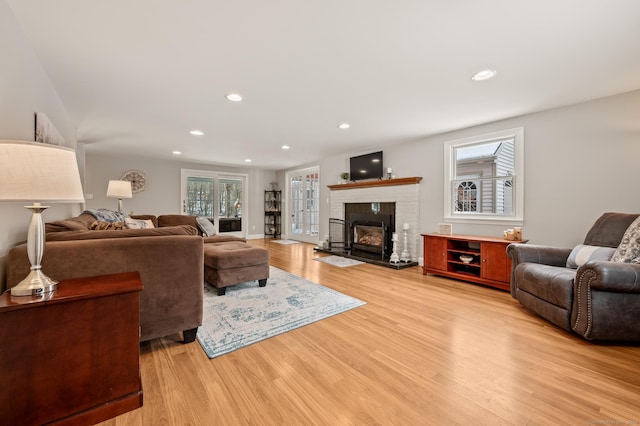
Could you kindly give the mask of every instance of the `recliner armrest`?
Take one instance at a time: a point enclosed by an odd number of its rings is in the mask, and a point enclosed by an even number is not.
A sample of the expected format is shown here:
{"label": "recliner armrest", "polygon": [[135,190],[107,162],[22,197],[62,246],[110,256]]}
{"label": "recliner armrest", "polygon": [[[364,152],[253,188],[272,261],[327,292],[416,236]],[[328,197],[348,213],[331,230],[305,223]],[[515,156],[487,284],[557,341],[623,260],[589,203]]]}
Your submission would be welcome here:
{"label": "recliner armrest", "polygon": [[516,298],[517,288],[517,284],[515,281],[515,270],[518,265],[522,263],[531,263],[542,264],[552,266],[564,267],[572,249],[557,248],[548,246],[525,244],[512,244],[508,245],[506,250],[508,255],[512,261],[510,286],[510,290],[512,297]]}
{"label": "recliner armrest", "polygon": [[510,244],[507,248],[507,253],[512,260],[514,267],[520,263],[535,263],[553,266],[565,266],[570,253],[571,253],[571,249],[558,248],[546,246],[525,244]]}
{"label": "recliner armrest", "polygon": [[640,264],[613,262],[600,262],[588,262],[579,268],[576,275],[576,283],[588,281],[590,288],[604,291],[615,292],[640,293]]}

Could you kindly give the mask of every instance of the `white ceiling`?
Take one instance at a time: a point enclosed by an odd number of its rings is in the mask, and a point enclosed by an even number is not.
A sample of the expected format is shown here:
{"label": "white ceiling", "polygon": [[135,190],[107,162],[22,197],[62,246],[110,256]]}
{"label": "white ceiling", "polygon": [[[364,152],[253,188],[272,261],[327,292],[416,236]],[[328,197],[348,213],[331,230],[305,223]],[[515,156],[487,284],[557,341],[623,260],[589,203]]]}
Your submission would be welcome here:
{"label": "white ceiling", "polygon": [[[184,152],[180,159],[245,166],[244,158],[252,158],[252,167],[283,169],[341,153],[361,153],[401,142],[470,126],[619,93],[640,89],[640,0],[290,0],[254,1],[242,0],[7,0],[58,92],[77,131],[78,141],[87,143],[87,152],[116,151],[173,159],[172,150]],[[474,83],[469,77],[486,67],[498,70],[496,79]],[[224,95],[235,91],[246,97],[242,103],[230,103]],[[206,132],[201,138],[188,134],[194,128]],[[353,125],[348,131],[336,128],[343,121]],[[286,152],[279,149],[284,143],[292,147]]]}

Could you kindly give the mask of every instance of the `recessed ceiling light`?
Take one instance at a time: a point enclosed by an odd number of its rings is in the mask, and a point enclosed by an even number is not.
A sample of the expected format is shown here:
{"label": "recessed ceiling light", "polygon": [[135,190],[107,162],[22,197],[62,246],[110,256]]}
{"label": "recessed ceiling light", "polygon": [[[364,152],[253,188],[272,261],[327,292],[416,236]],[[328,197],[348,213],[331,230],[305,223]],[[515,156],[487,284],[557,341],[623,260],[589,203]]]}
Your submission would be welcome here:
{"label": "recessed ceiling light", "polygon": [[341,129],[348,129],[350,128],[350,124],[348,123],[342,123],[338,125],[338,128]]}
{"label": "recessed ceiling light", "polygon": [[252,162],[252,160],[248,158],[243,161],[249,163]]}
{"label": "recessed ceiling light", "polygon": [[243,96],[237,93],[230,93],[226,95],[226,99],[233,102],[239,102],[243,100]]}
{"label": "recessed ceiling light", "polygon": [[481,81],[490,79],[496,76],[498,71],[490,69],[486,69],[479,72],[472,76],[472,80],[477,81]]}
{"label": "recessed ceiling light", "polygon": [[193,130],[189,132],[191,133],[190,134],[197,136],[201,136],[205,133],[200,130]]}
{"label": "recessed ceiling light", "polygon": [[286,145],[282,145],[281,148],[283,150],[289,150],[290,148],[290,146]]}
{"label": "recessed ceiling light", "polygon": [[173,153],[171,154],[177,155],[181,155],[182,153],[181,151],[175,150],[171,152]]}

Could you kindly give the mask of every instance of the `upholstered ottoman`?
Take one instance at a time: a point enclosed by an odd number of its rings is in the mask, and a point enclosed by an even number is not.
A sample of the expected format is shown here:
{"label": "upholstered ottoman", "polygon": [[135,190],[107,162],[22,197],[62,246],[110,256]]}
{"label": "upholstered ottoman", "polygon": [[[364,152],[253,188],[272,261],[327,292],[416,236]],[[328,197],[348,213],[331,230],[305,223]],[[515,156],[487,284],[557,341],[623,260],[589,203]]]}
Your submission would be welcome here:
{"label": "upholstered ottoman", "polygon": [[265,287],[269,274],[269,254],[268,250],[250,245],[244,242],[236,241],[230,241],[222,243],[212,243],[204,245],[204,270],[205,280],[217,288],[217,295],[225,295],[226,287],[245,282],[257,280],[260,287]]}

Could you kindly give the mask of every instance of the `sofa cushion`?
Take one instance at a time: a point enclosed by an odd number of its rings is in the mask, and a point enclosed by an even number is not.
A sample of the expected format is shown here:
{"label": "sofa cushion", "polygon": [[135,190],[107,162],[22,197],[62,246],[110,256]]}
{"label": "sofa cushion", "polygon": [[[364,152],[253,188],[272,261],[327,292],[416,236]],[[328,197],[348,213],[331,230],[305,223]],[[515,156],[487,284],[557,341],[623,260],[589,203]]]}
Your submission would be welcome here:
{"label": "sofa cushion", "polygon": [[619,245],[624,234],[628,228],[639,216],[638,214],[618,213],[609,212],[604,214],[598,218],[587,234],[583,243],[587,245],[606,246],[615,248]]}
{"label": "sofa cushion", "polygon": [[86,213],[81,214],[81,215],[64,220],[51,222],[46,223],[45,227],[46,233],[53,232],[69,231],[88,230],[91,223],[97,219],[93,215]]}
{"label": "sofa cushion", "polygon": [[518,283],[518,289],[528,293],[552,304],[563,308],[569,310],[571,306],[573,298],[573,284],[577,270],[570,268],[546,265],[534,263],[521,263],[516,266],[515,271],[515,278]]}
{"label": "sofa cushion", "polygon": [[577,268],[590,261],[609,261],[616,249],[610,247],[592,246],[582,244],[578,244],[571,252],[567,260],[566,266],[569,268]]}
{"label": "sofa cushion", "polygon": [[201,231],[204,236],[208,237],[216,235],[216,230],[214,225],[208,218],[198,216],[200,217],[196,217],[197,226]]}
{"label": "sofa cushion", "polygon": [[640,263],[640,215],[629,226],[625,232],[619,245],[615,251],[611,260],[615,262],[628,263]]}
{"label": "sofa cushion", "polygon": [[197,227],[196,216],[183,215],[177,214],[158,215],[158,227],[172,226],[181,225],[189,225]]}

